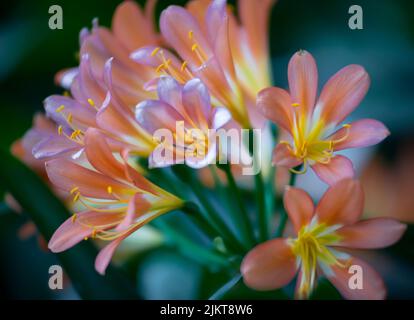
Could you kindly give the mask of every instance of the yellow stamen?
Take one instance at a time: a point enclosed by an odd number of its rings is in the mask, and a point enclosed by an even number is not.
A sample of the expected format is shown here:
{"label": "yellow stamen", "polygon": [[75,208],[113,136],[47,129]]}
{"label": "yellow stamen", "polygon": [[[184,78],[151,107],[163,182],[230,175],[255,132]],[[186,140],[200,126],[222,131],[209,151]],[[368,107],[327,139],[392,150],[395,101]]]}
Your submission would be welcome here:
{"label": "yellow stamen", "polygon": [[79,193],[81,192],[77,192],[74,197],[73,200],[73,202],[77,202],[78,201],[81,194]]}
{"label": "yellow stamen", "polygon": [[60,113],[61,112],[64,110],[65,106],[64,105],[60,105],[56,110],[56,112]]}
{"label": "yellow stamen", "polygon": [[159,73],[164,69],[164,63],[162,63],[156,68],[156,72]]}
{"label": "yellow stamen", "polygon": [[76,223],[75,222],[77,219],[77,214],[73,214],[71,219],[72,223]]}
{"label": "yellow stamen", "polygon": [[298,103],[292,103],[292,106],[294,107],[298,107],[301,105]]}
{"label": "yellow stamen", "polygon": [[188,62],[186,61],[184,61],[181,66],[181,71],[183,72],[186,68],[188,64]]}
{"label": "yellow stamen", "polygon": [[79,187],[74,187],[74,188],[70,190],[70,194],[73,194],[79,190]]}
{"label": "yellow stamen", "polygon": [[112,194],[113,191],[112,186],[108,186],[107,189],[108,194]]}
{"label": "yellow stamen", "polygon": [[152,51],[151,56],[153,57],[159,52],[160,48],[161,47],[158,47],[156,48]]}
{"label": "yellow stamen", "polygon": [[63,129],[62,125],[59,125],[58,130],[58,134],[61,135],[62,135]]}
{"label": "yellow stamen", "polygon": [[67,121],[70,125],[71,123],[72,125],[73,119],[72,113],[69,113],[67,117]]}
{"label": "yellow stamen", "polygon": [[196,43],[194,43],[191,48],[191,49],[193,52],[197,50],[198,48],[198,44]]}
{"label": "yellow stamen", "polygon": [[95,102],[90,98],[87,100],[90,106],[95,107]]}
{"label": "yellow stamen", "polygon": [[188,36],[190,40],[192,40],[194,35],[194,33],[191,29],[188,33]]}

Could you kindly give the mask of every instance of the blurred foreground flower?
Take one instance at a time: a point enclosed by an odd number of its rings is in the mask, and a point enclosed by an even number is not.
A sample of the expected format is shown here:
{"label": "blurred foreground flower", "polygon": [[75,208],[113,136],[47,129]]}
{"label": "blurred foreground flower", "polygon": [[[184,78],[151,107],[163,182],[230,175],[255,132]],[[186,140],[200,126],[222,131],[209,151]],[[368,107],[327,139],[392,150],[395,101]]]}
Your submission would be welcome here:
{"label": "blurred foreground flower", "polygon": [[[291,168],[292,173],[305,173],[309,164],[321,180],[330,185],[344,178],[354,177],[353,163],[346,157],[334,154],[335,151],[351,148],[371,146],[380,142],[389,135],[389,131],[381,122],[370,119],[359,120],[353,123],[342,125],[342,129],[335,131],[336,127],[356,108],[364,97],[368,89],[370,81],[367,72],[359,65],[350,65],[337,72],[327,83],[322,90],[319,100],[315,104],[318,84],[318,74],[316,64],[311,54],[305,51],[299,51],[290,60],[288,68],[289,92],[279,88],[274,87],[263,90],[259,93],[257,101],[258,107],[267,118],[279,125],[282,129],[287,131],[289,139],[285,141],[280,141],[274,151],[273,161],[275,165]],[[297,172],[294,168],[303,164],[303,171]]]}
{"label": "blurred foreground flower", "polygon": [[[359,182],[346,178],[329,188],[315,209],[312,199],[305,191],[295,188],[287,188],[284,197],[284,204],[296,234],[296,238],[276,238],[259,245],[250,252],[244,259],[241,268],[245,283],[250,287],[259,290],[270,290],[280,288],[290,283],[299,270],[296,289],[296,296],[300,299],[309,298],[317,282],[317,274],[325,275],[346,299],[384,299],[386,293],[383,281],[376,271],[364,262],[341,250],[345,248],[362,249],[371,249],[387,247],[398,241],[406,229],[405,225],[391,219],[381,218],[359,221],[363,208],[363,191]],[[363,289],[353,289],[348,285],[351,274],[347,271],[352,264],[361,267],[363,271]]]}

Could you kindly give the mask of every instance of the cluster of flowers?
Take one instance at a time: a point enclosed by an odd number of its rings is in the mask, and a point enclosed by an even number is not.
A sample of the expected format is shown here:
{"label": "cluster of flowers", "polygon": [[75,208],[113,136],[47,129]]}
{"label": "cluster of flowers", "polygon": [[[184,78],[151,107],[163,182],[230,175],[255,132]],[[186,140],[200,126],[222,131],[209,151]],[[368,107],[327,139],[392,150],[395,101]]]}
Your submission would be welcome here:
{"label": "cluster of flowers", "polygon": [[[323,88],[317,100],[318,75],[316,64],[310,53],[302,50],[294,54],[288,65],[289,91],[271,86],[267,27],[273,0],[238,0],[237,14],[224,0],[191,0],[186,7],[170,6],[161,13],[158,33],[153,21],[156,2],[149,0],[144,10],[130,0],[121,3],[114,14],[111,31],[94,21],[92,30],[82,30],[80,34],[80,63],[78,67],[58,72],[56,81],[69,92],[48,97],[44,103],[46,115],[36,115],[33,128],[14,147],[14,152],[33,168],[48,179],[54,189],[63,197],[70,200],[68,204],[75,213],[64,222],[49,241],[49,248],[54,252],[61,252],[88,238],[109,241],[96,258],[96,269],[103,274],[120,242],[143,226],[159,216],[182,207],[185,201],[150,182],[137,158],[149,159],[150,167],[158,166],[151,155],[159,141],[153,140],[153,132],[163,128],[182,135],[182,144],[168,146],[178,154],[194,141],[193,128],[203,133],[223,127],[243,129],[263,128],[268,119],[276,124],[282,137],[274,150],[272,163],[277,166],[289,168],[293,174],[303,173],[310,166],[320,178],[331,186],[316,207],[307,192],[291,186],[284,193],[284,205],[294,229],[294,236],[269,240],[249,249],[240,267],[246,285],[258,290],[276,289],[289,284],[299,269],[297,298],[307,298],[315,287],[317,274],[322,273],[335,285],[345,298],[383,298],[385,294],[382,280],[372,268],[338,248],[379,248],[394,244],[404,232],[405,226],[393,220],[384,218],[360,221],[363,204],[363,192],[359,182],[355,180],[352,161],[334,152],[344,149],[374,145],[390,134],[383,124],[367,118],[351,124],[341,124],[363,99],[369,87],[369,76],[361,66],[350,65],[337,72]],[[364,290],[351,290],[348,286],[348,265],[357,264],[364,268]],[[186,165],[198,168],[205,166],[208,159],[216,157],[218,146],[208,153],[198,152],[186,159]],[[184,131],[175,132],[177,122],[183,123]],[[204,143],[215,145],[206,135]]]}

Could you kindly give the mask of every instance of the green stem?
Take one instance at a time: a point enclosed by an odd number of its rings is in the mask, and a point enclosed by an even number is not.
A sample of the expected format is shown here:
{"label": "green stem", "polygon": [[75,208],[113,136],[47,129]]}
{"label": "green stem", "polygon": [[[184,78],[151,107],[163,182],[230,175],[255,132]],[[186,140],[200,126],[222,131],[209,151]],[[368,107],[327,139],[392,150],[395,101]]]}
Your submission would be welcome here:
{"label": "green stem", "polygon": [[[259,235],[258,233],[259,238],[259,242],[263,242],[263,241],[267,240],[268,234],[268,225],[266,209],[266,198],[265,187],[263,179],[261,172],[260,172],[254,176],[255,186],[255,196],[257,205],[258,217]],[[254,140],[255,138],[253,129],[249,129],[249,135],[248,146],[249,152],[255,163],[256,162],[254,146]]]}
{"label": "green stem", "polygon": [[242,278],[241,274],[235,274],[237,275],[232,278],[214,293],[209,299],[210,300],[217,300],[222,299],[224,295],[230,291],[240,280]]}
{"label": "green stem", "polygon": [[[276,238],[281,237],[285,228],[288,218],[287,214],[285,210],[284,209],[281,213],[279,225],[275,233],[275,236]],[[298,176],[294,173],[291,173],[289,184],[290,186],[294,186],[296,182],[296,176]],[[301,167],[301,165],[295,168],[296,171],[300,171]]]}
{"label": "green stem", "polygon": [[214,264],[219,265],[223,267],[228,267],[232,264],[226,257],[218,252],[208,249],[204,246],[200,245],[193,241],[189,239],[184,235],[168,225],[166,221],[160,219],[153,221],[155,226],[162,230],[174,243],[184,251],[183,253],[192,258],[201,258],[200,260],[207,265]]}
{"label": "green stem", "polygon": [[251,248],[255,242],[254,233],[252,228],[252,224],[250,220],[246,209],[241,197],[239,189],[232,173],[230,164],[226,163],[227,164],[218,164],[217,167],[224,172],[225,172],[227,179],[229,187],[228,191],[231,198],[233,198],[233,203],[238,207],[238,211],[232,211],[232,218],[236,225],[237,230],[240,231],[243,242],[247,248]]}
{"label": "green stem", "polygon": [[213,227],[217,232],[222,237],[225,244],[231,251],[238,252],[245,252],[244,248],[237,238],[231,231],[211,204],[211,202],[206,195],[206,190],[200,182],[198,178],[194,176],[193,172],[186,167],[181,165],[177,165],[172,168],[174,172],[182,181],[186,181],[192,188],[193,193],[194,193],[202,206],[205,212],[208,216],[208,220]]}

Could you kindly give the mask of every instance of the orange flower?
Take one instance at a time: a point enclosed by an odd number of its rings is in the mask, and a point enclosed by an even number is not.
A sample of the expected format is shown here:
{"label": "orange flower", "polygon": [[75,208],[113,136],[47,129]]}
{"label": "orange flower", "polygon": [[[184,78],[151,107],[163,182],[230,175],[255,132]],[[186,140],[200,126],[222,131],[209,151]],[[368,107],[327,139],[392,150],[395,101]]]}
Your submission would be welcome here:
{"label": "orange flower", "polygon": [[[249,252],[242,262],[241,269],[245,282],[249,287],[259,290],[270,290],[282,287],[290,283],[299,270],[296,291],[297,298],[308,298],[316,285],[317,279],[317,274],[324,274],[340,292],[345,299],[383,299],[385,295],[385,288],[382,280],[375,270],[363,261],[344,252],[342,248],[363,249],[371,249],[387,247],[398,241],[406,229],[405,225],[389,218],[381,218],[359,221],[363,208],[363,191],[359,182],[349,179],[345,179],[330,187],[315,209],[312,199],[306,192],[300,189],[290,187],[286,191],[284,197],[284,204],[295,231],[295,238],[279,238],[268,241],[259,245]],[[362,289],[353,290],[347,285],[351,275],[347,269],[352,265],[357,265],[363,269],[363,284]]]}

